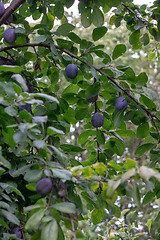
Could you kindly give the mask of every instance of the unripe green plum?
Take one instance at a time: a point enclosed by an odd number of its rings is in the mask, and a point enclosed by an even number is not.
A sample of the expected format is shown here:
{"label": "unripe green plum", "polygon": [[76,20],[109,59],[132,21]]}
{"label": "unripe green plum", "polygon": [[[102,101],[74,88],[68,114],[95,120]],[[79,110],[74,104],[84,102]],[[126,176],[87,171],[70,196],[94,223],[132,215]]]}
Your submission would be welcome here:
{"label": "unripe green plum", "polygon": [[9,28],[5,30],[3,37],[4,37],[4,41],[7,43],[11,43],[15,42],[16,38],[16,36],[15,29],[11,28]]}
{"label": "unripe green plum", "polygon": [[65,73],[68,78],[72,79],[76,78],[76,77],[78,73],[78,69],[76,65],[74,64],[68,64],[66,68],[65,69]]}
{"label": "unripe green plum", "polygon": [[103,126],[104,122],[104,118],[102,114],[98,113],[96,113],[92,116],[91,120],[92,126],[96,128]]}
{"label": "unripe green plum", "polygon": [[49,178],[44,178],[40,180],[39,180],[36,185],[36,189],[37,193],[43,196],[44,196],[48,195],[51,191],[53,186],[52,180]]}

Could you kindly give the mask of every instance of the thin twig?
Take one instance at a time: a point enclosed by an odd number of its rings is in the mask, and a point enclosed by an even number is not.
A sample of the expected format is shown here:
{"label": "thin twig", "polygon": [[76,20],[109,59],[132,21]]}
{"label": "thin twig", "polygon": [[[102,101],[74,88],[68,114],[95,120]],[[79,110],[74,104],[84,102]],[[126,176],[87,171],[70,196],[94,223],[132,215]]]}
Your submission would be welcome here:
{"label": "thin twig", "polygon": [[71,225],[72,225],[73,239],[76,240],[76,233],[74,224],[73,219],[74,218],[70,217]]}
{"label": "thin twig", "polygon": [[128,7],[128,6],[123,3],[120,4],[125,7],[129,13],[133,14],[138,20],[144,23],[150,24],[147,20],[139,17],[135,12],[136,11],[134,11]]}

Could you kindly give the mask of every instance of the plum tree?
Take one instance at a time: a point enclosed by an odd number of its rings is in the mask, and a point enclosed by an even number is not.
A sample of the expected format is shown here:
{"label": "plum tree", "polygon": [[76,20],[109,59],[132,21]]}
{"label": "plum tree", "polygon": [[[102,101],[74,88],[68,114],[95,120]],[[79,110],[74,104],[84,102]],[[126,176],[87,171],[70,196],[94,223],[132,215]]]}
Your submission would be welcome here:
{"label": "plum tree", "polygon": [[72,79],[76,78],[76,77],[78,73],[78,69],[76,65],[74,64],[68,64],[66,68],[65,69],[65,73],[68,78]]}
{"label": "plum tree", "polygon": [[4,14],[5,10],[4,4],[1,2],[0,3],[0,16],[2,16]]}
{"label": "plum tree", "polygon": [[39,180],[36,185],[36,189],[37,193],[43,196],[47,195],[51,192],[53,185],[52,180],[48,178],[42,178],[44,179]]}
{"label": "plum tree", "polygon": [[[14,228],[12,232],[12,234],[15,234],[16,236],[16,238],[22,239],[23,238],[22,233],[22,232],[19,227],[15,228]],[[13,238],[12,240],[14,240]]]}
{"label": "plum tree", "polygon": [[16,36],[15,29],[11,28],[9,28],[5,30],[3,37],[4,37],[4,41],[7,43],[11,43],[15,42],[16,38]]}
{"label": "plum tree", "polygon": [[25,110],[29,112],[31,112],[31,104],[27,103],[25,104],[24,104],[20,106],[19,107],[19,111]]}
{"label": "plum tree", "polygon": [[98,94],[96,94],[96,95],[90,98],[86,98],[87,101],[91,103],[92,103],[96,102],[98,98]]}
{"label": "plum tree", "polygon": [[120,97],[116,99],[115,103],[115,107],[118,111],[126,108],[127,104],[127,101],[123,99],[126,99],[124,97]]}
{"label": "plum tree", "polygon": [[96,113],[92,116],[91,120],[92,126],[96,128],[101,127],[102,126],[104,122],[104,118],[102,114],[98,113]]}

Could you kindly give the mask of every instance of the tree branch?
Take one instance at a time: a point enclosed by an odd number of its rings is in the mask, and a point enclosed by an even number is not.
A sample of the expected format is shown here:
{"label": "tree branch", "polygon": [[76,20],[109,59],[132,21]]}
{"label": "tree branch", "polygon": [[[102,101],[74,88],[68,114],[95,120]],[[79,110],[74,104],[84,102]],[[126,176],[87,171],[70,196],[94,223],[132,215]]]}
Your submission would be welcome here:
{"label": "tree branch", "polygon": [[26,1],[24,0],[14,0],[10,5],[5,11],[3,15],[0,19],[0,27],[4,22],[5,24],[5,22],[12,13],[24,2]]}

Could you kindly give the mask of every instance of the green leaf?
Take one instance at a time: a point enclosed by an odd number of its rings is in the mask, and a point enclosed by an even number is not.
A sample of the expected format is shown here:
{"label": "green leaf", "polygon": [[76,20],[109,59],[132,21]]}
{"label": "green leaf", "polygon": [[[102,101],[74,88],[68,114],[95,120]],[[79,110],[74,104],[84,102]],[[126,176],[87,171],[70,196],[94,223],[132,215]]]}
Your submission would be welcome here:
{"label": "green leaf", "polygon": [[96,136],[96,131],[94,130],[87,130],[83,132],[79,135],[78,140],[78,144],[83,144],[87,141],[90,136]]}
{"label": "green leaf", "polygon": [[97,130],[96,134],[97,140],[99,144],[104,144],[105,142],[105,137],[102,131],[101,130]]}
{"label": "green leaf", "polygon": [[123,118],[124,111],[123,110],[119,111],[115,110],[114,114],[113,115],[113,123],[115,128],[116,128],[120,127],[122,122]]}
{"label": "green leaf", "polygon": [[84,108],[76,110],[75,114],[75,118],[78,120],[80,120],[84,119],[88,112],[88,108]]}
{"label": "green leaf", "polygon": [[21,197],[25,202],[25,199],[21,192],[15,187],[9,185],[10,189],[12,189],[18,196],[22,196]]}
{"label": "green leaf", "polygon": [[17,114],[17,110],[12,106],[8,106],[10,107],[6,107],[5,110],[6,113],[11,116],[16,116]]}
{"label": "green leaf", "polygon": [[154,102],[152,101],[147,97],[141,94],[140,101],[144,104],[151,110],[156,110],[156,106]]}
{"label": "green leaf", "polygon": [[38,35],[40,36],[36,37],[35,42],[38,43],[45,42],[47,39],[47,35]]}
{"label": "green leaf", "polygon": [[137,163],[137,162],[138,161],[134,160],[127,158],[124,166],[125,166],[126,169],[130,169],[131,168],[136,167]]}
{"label": "green leaf", "polygon": [[10,172],[10,174],[13,178],[16,177],[20,176],[22,174],[23,175],[26,171],[27,173],[27,170],[34,164],[27,164],[29,165],[20,166],[17,170],[15,169],[10,170],[9,174]]}
{"label": "green leaf", "polygon": [[133,45],[137,44],[139,42],[140,36],[140,32],[141,31],[137,30],[135,31],[130,35],[129,40],[130,44]]}
{"label": "green leaf", "polygon": [[157,95],[155,91],[146,87],[142,87],[144,92],[148,98],[152,101],[156,100],[157,99]]}
{"label": "green leaf", "polygon": [[24,178],[26,181],[31,182],[36,182],[41,179],[43,171],[42,173],[42,170],[36,169],[33,170],[28,170],[25,175]]}
{"label": "green leaf", "polygon": [[65,165],[67,163],[68,159],[66,155],[61,151],[57,148],[51,145],[50,147],[53,149],[55,154],[60,161]]}
{"label": "green leaf", "polygon": [[47,130],[47,134],[50,135],[58,134],[63,135],[65,134],[63,131],[54,127],[48,127]]}
{"label": "green leaf", "polygon": [[19,83],[22,89],[22,90],[27,92],[28,90],[28,88],[26,82],[23,77],[19,74],[13,74],[12,77],[14,79]]}
{"label": "green leaf", "polygon": [[141,156],[146,152],[150,150],[155,147],[155,145],[151,143],[148,143],[144,144],[140,146],[136,149],[135,155],[137,156]]}
{"label": "green leaf", "polygon": [[82,152],[86,150],[81,148],[81,147],[68,144],[62,144],[61,147],[62,150],[68,152],[74,152],[72,153],[78,152]]}
{"label": "green leaf", "polygon": [[7,161],[0,153],[0,165],[2,165],[7,168],[10,169],[11,169],[11,165],[9,161]]}
{"label": "green leaf", "polygon": [[64,9],[63,5],[61,1],[56,1],[54,9],[54,13],[56,17],[57,15],[58,19],[61,19],[63,17],[64,13]]}
{"label": "green leaf", "polygon": [[140,42],[144,44],[145,47],[148,43],[149,45],[149,41],[150,41],[148,33],[145,33],[141,39],[140,38]]}
{"label": "green leaf", "polygon": [[61,179],[66,180],[71,180],[72,178],[72,174],[69,170],[56,168],[51,168],[51,170],[54,176],[55,176]]}
{"label": "green leaf", "polygon": [[76,208],[75,204],[68,202],[61,202],[63,203],[58,203],[51,206],[59,211],[64,212],[62,213],[75,214],[76,212]]}
{"label": "green leaf", "polygon": [[123,142],[119,139],[115,138],[110,138],[106,144],[104,146],[105,149],[109,149],[108,148],[110,149],[117,154],[117,155],[122,156],[125,149],[124,146]]}
{"label": "green leaf", "polygon": [[112,180],[108,180],[108,184],[107,195],[109,197],[111,197],[116,189],[117,189],[121,182],[120,178],[119,180],[116,181]]}
{"label": "green leaf", "polygon": [[103,37],[106,33],[108,29],[107,28],[103,26],[104,27],[95,28],[92,33],[92,38],[95,42],[96,41]]}
{"label": "green leaf", "polygon": [[66,23],[64,24],[59,26],[57,30],[57,32],[58,34],[63,36],[67,36],[69,33],[70,32],[75,28],[72,24]]}
{"label": "green leaf", "polygon": [[135,137],[136,137],[136,134],[131,130],[116,130],[116,133],[120,136],[128,138]]}
{"label": "green leaf", "polygon": [[143,201],[143,205],[147,204],[152,201],[152,199],[156,196],[156,192],[152,192],[151,191],[147,192],[148,193],[144,196]]}
{"label": "green leaf", "polygon": [[86,8],[85,4],[82,2],[79,4],[79,8],[81,12],[81,22],[83,26],[83,27],[88,28],[91,24],[91,8]]}
{"label": "green leaf", "polygon": [[137,129],[137,133],[136,133],[138,138],[144,138],[148,136],[149,134],[149,126],[148,122],[143,122],[145,123],[140,124]]}
{"label": "green leaf", "polygon": [[107,0],[106,4],[111,8],[111,7],[115,7],[119,5],[121,2],[120,0]]}
{"label": "green leaf", "polygon": [[93,8],[92,17],[92,23],[97,27],[101,27],[104,23],[104,16],[100,9],[95,5]]}
{"label": "green leaf", "polygon": [[152,223],[152,219],[149,219],[146,224],[146,226],[148,227],[149,233],[151,228]]}
{"label": "green leaf", "polygon": [[0,72],[4,72],[2,71],[6,72],[11,71],[9,72],[17,73],[15,74],[21,73],[21,69],[22,71],[21,67],[17,66],[7,65],[1,65],[0,68]]}
{"label": "green leaf", "polygon": [[26,223],[25,228],[28,232],[30,232],[34,230],[35,232],[38,227],[45,213],[45,211],[46,210],[42,209],[38,211],[31,216]]}
{"label": "green leaf", "polygon": [[58,55],[58,54],[57,50],[53,41],[50,43],[50,48],[52,53],[56,56]]}
{"label": "green leaf", "polygon": [[8,211],[1,209],[1,214],[11,222],[14,224],[19,225],[20,223],[17,217],[12,213]]}
{"label": "green leaf", "polygon": [[137,76],[135,80],[136,82],[136,86],[138,87],[145,86],[148,80],[148,77],[146,73],[144,72],[141,73]]}
{"label": "green leaf", "polygon": [[102,209],[94,209],[91,214],[91,219],[94,225],[95,224],[96,225],[102,222],[104,217],[104,208],[100,208]]}
{"label": "green leaf", "polygon": [[46,224],[42,229],[41,234],[41,240],[57,240],[58,238],[58,225],[55,219],[53,219],[50,223]]}
{"label": "green leaf", "polygon": [[39,149],[44,148],[47,146],[45,142],[46,141],[40,140],[37,140],[33,141],[33,146],[34,146]]}
{"label": "green leaf", "polygon": [[6,222],[1,219],[0,220],[0,225],[5,228],[8,229],[9,229],[9,228]]}
{"label": "green leaf", "polygon": [[9,209],[10,207],[10,205],[5,202],[1,201],[0,202],[0,208],[2,208]]}
{"label": "green leaf", "polygon": [[140,205],[140,196],[139,189],[136,183],[134,181],[133,185],[132,194],[134,201],[138,208],[139,206],[140,208],[141,203]]}
{"label": "green leaf", "polygon": [[74,42],[78,44],[82,43],[81,42],[81,38],[73,32],[70,32],[68,35],[69,38]]}
{"label": "green leaf", "polygon": [[101,162],[99,163],[93,164],[92,166],[99,175],[104,175],[104,174],[107,170],[107,168],[105,164]]}
{"label": "green leaf", "polygon": [[97,82],[87,87],[85,93],[85,98],[88,99],[89,99],[97,95],[100,89],[100,84]]}
{"label": "green leaf", "polygon": [[119,57],[125,53],[126,51],[126,46],[123,44],[120,44],[116,45],[116,46],[113,51],[112,58],[113,60]]}
{"label": "green leaf", "polygon": [[30,93],[30,96],[41,97],[53,102],[55,102],[59,104],[59,101],[54,97],[46,94],[40,93]]}
{"label": "green leaf", "polygon": [[139,175],[144,179],[148,181],[151,177],[155,177],[160,183],[160,173],[157,171],[151,168],[149,168],[145,166],[141,166],[139,169]]}

